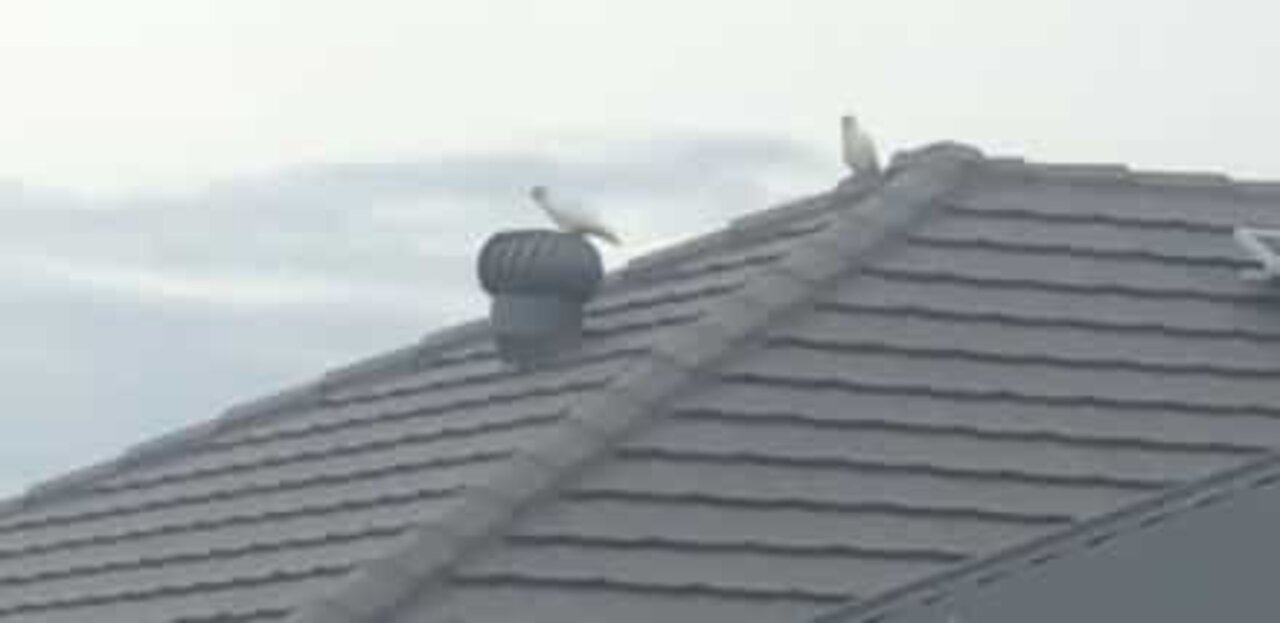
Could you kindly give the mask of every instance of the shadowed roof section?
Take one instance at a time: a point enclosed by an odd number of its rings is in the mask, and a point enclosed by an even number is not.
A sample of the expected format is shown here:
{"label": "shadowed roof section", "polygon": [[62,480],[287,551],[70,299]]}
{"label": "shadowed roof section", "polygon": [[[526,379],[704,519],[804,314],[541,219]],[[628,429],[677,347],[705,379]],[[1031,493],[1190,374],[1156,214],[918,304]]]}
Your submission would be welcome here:
{"label": "shadowed roof section", "polygon": [[1043,165],[986,157],[966,145],[940,144],[898,156],[884,177],[847,180],[830,192],[743,218],[723,230],[638,260],[611,275],[587,308],[582,342],[549,363],[518,372],[497,359],[485,322],[463,325],[127,452],[121,458],[35,488],[0,510],[0,621],[543,622],[585,619],[616,621],[804,621],[838,612],[847,621],[873,613],[988,560],[1189,490],[1268,456],[1280,437],[1280,300],[1267,285],[1238,279],[1249,260],[1230,239],[1234,225],[1280,226],[1276,188],[1213,176],[1134,173],[1122,167]]}

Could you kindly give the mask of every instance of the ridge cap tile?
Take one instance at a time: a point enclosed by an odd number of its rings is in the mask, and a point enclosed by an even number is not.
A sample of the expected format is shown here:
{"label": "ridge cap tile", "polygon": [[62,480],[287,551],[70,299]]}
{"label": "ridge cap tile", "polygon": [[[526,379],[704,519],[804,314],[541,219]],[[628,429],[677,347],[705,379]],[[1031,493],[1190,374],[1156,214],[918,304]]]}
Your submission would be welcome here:
{"label": "ridge cap tile", "polygon": [[1176,191],[1219,191],[1247,199],[1280,199],[1280,182],[1261,179],[1242,179],[1220,171],[1193,169],[1134,168],[1128,165],[1117,163],[1062,162],[1030,160],[1021,157],[994,156],[985,158],[982,168],[989,173],[1017,178],[1027,182],[1045,181],[1080,182],[1108,182],[1154,190]]}
{"label": "ridge cap tile", "polygon": [[630,259],[613,274],[612,280],[617,281],[627,276],[642,273],[649,269],[661,266],[665,263],[685,259],[709,248],[713,248],[718,244],[730,239],[731,235],[729,229],[717,229],[701,235],[660,248]]}
{"label": "ridge cap tile", "polygon": [[[386,603],[402,600],[410,593],[416,581],[412,570],[401,567],[401,559],[383,558],[361,565],[352,572],[349,589],[342,594],[340,601],[323,599],[319,602],[324,607],[336,608],[341,614],[343,621],[361,621],[377,615]],[[415,553],[418,548],[410,546]]]}
{"label": "ridge cap tile", "polygon": [[418,344],[408,346],[381,353],[335,369],[323,372],[318,381],[319,389],[326,398],[333,390],[370,381],[399,372],[411,372],[422,362],[424,351]]}
{"label": "ridge cap tile", "polygon": [[1041,162],[1031,161],[1028,165],[1044,173],[1051,174],[1056,176],[1089,178],[1098,177],[1107,178],[1115,176],[1128,177],[1133,172],[1127,165],[1119,163],[1067,162]]}
{"label": "ridge cap tile", "polygon": [[485,335],[489,326],[487,318],[459,323],[424,335],[414,344],[369,356],[355,362],[332,369],[323,373],[318,383],[324,394],[338,388],[371,381],[390,374],[415,370],[434,357],[442,356],[444,351]]}
{"label": "ridge cap tile", "polygon": [[752,231],[756,229],[769,227],[821,212],[832,207],[835,190],[798,198],[769,208],[752,212],[732,218],[727,225],[726,230],[732,232]]}
{"label": "ridge cap tile", "polygon": [[1216,190],[1222,190],[1234,185],[1233,179],[1227,175],[1221,173],[1205,171],[1159,170],[1137,170],[1130,173],[1130,177],[1133,182],[1144,187],[1164,188],[1174,190],[1193,190],[1197,189]]}
{"label": "ridge cap tile", "polygon": [[621,395],[614,389],[606,389],[580,403],[582,408],[571,410],[564,423],[586,428],[603,439],[607,439],[611,442],[626,435],[641,418],[641,413],[645,407]]}
{"label": "ridge cap tile", "polygon": [[1247,199],[1260,199],[1275,200],[1280,199],[1280,181],[1270,181],[1258,179],[1237,179],[1233,181],[1232,188],[1236,194]]}
{"label": "ridge cap tile", "polygon": [[889,169],[891,173],[904,169],[914,168],[922,164],[930,164],[942,161],[961,162],[971,162],[984,160],[985,156],[981,150],[969,144],[956,141],[938,141],[915,148],[897,152],[890,158]]}

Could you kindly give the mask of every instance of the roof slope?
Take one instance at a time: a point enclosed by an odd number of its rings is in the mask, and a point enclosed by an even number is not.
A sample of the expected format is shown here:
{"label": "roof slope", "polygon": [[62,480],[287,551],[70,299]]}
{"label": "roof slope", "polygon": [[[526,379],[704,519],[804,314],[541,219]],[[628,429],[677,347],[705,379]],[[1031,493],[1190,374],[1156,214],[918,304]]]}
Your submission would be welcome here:
{"label": "roof slope", "polygon": [[829,222],[832,209],[825,200],[800,202],[742,220],[723,231],[636,261],[609,279],[588,310],[583,347],[532,373],[516,373],[499,363],[482,321],[426,337],[422,343],[328,374],[313,383],[233,409],[220,418],[131,449],[115,461],[85,469],[38,486],[0,508],[0,621],[280,621],[301,604],[338,586],[360,564],[397,551],[415,540],[417,525],[472,520],[475,510],[464,494],[503,479],[503,468],[564,423],[575,406],[629,375],[649,350],[695,323],[720,300],[739,292],[760,268],[777,261],[796,239],[811,235]]}
{"label": "roof slope", "polygon": [[112,462],[34,490],[0,514],[0,621],[365,621],[385,615],[401,621],[724,620],[797,621],[935,576],[1246,463],[1280,444],[1280,306],[1275,294],[1235,276],[1245,263],[1228,236],[1231,224],[1280,222],[1275,189],[1206,177],[1140,175],[1108,167],[1052,167],[986,158],[962,146],[938,145],[899,159],[884,185],[862,183],[743,220],[727,230],[635,263],[612,278],[589,312],[587,341],[557,365],[518,375],[497,363],[481,322],[442,335],[137,449]]}
{"label": "roof slope", "polygon": [[1246,264],[1229,236],[1232,224],[1280,222],[1270,190],[1197,177],[1139,176],[1118,168],[1050,167],[986,161],[970,163],[949,193],[921,206],[888,202],[883,208],[915,211],[909,228],[890,244],[860,258],[813,293],[817,296],[769,327],[670,405],[656,424],[621,442],[613,452],[453,569],[445,588],[423,593],[400,621],[557,621],[594,613],[611,621],[801,621],[849,600],[868,599],[1052,534],[1256,459],[1280,443],[1280,311],[1275,294],[1236,275]]}

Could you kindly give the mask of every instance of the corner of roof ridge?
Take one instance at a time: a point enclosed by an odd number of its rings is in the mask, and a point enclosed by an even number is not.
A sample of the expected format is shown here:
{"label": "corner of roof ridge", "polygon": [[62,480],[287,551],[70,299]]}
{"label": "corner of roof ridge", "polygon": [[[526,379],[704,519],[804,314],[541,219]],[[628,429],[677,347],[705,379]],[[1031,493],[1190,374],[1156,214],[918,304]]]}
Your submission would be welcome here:
{"label": "corner of roof ridge", "polygon": [[0,502],[0,517],[6,517],[22,511],[28,508],[29,501],[23,493],[19,493],[11,495]]}
{"label": "corner of roof ridge", "polygon": [[340,386],[347,386],[388,374],[416,368],[423,355],[424,347],[416,343],[411,345],[364,359],[323,373],[319,381],[322,391],[326,392]]}
{"label": "corner of roof ridge", "polygon": [[482,335],[488,328],[488,319],[469,321],[429,333],[413,344],[391,351],[369,357],[325,372],[319,381],[322,391],[327,392],[337,387],[360,383],[386,374],[415,369],[424,365],[435,354]]}
{"label": "corner of roof ridge", "polygon": [[122,466],[131,466],[177,452],[193,443],[219,433],[226,423],[218,417],[150,439],[138,443],[128,447],[124,451],[115,461]]}
{"label": "corner of roof ridge", "polygon": [[979,161],[985,159],[984,153],[976,147],[964,143],[952,141],[940,141],[916,148],[895,153],[890,164],[890,170],[897,169],[942,161],[961,161],[966,162]]}
{"label": "corner of roof ridge", "polygon": [[1164,171],[1139,170],[1131,172],[1130,177],[1134,183],[1144,186],[1159,187],[1181,190],[1204,189],[1214,190],[1228,188],[1235,183],[1231,177],[1223,173],[1208,171]]}
{"label": "corner of roof ridge", "polygon": [[420,352],[425,355],[428,351],[441,350],[454,347],[483,335],[491,329],[488,318],[480,318],[447,327],[441,330],[430,332],[419,339],[416,346]]}
{"label": "corner of roof ridge", "polygon": [[[723,230],[731,235],[736,234],[759,227],[766,227],[798,217],[802,215],[821,210],[828,207],[833,191],[826,191],[804,196],[732,218]],[[859,180],[864,180],[867,178],[846,178],[846,181]]]}
{"label": "corner of roof ridge", "polygon": [[318,404],[322,398],[324,386],[320,380],[314,380],[295,387],[237,404],[226,409],[214,420],[221,425],[227,425],[299,407]]}
{"label": "corner of roof ridge", "polygon": [[616,280],[628,275],[633,275],[663,264],[681,260],[725,241],[730,234],[725,230],[719,230],[674,243],[629,259],[626,263],[606,276],[606,282]]}
{"label": "corner of roof ridge", "polygon": [[27,488],[20,494],[24,504],[44,501],[52,497],[71,492],[106,474],[111,473],[116,467],[116,463],[112,459],[105,462],[93,464],[71,470],[32,485]]}

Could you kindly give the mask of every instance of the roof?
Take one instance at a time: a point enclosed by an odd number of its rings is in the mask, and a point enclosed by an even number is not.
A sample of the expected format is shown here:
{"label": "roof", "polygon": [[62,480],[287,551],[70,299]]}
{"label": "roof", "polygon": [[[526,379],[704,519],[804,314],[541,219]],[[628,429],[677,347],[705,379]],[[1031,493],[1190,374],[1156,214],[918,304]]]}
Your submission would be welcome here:
{"label": "roof", "polygon": [[1172,502],[1270,460],[1280,437],[1280,299],[1267,285],[1238,278],[1249,262],[1230,239],[1232,225],[1280,225],[1280,187],[1205,175],[1137,173],[1118,166],[1063,166],[990,158],[964,145],[938,144],[897,157],[885,179],[850,179],[832,191],[743,218],[719,232],[638,260],[612,275],[588,310],[586,341],[559,361],[531,372],[516,372],[498,362],[483,321],[463,325],[128,451],[117,459],[38,486],[0,509],[0,621],[206,622],[524,621],[788,621],[875,616],[1008,557]]}

